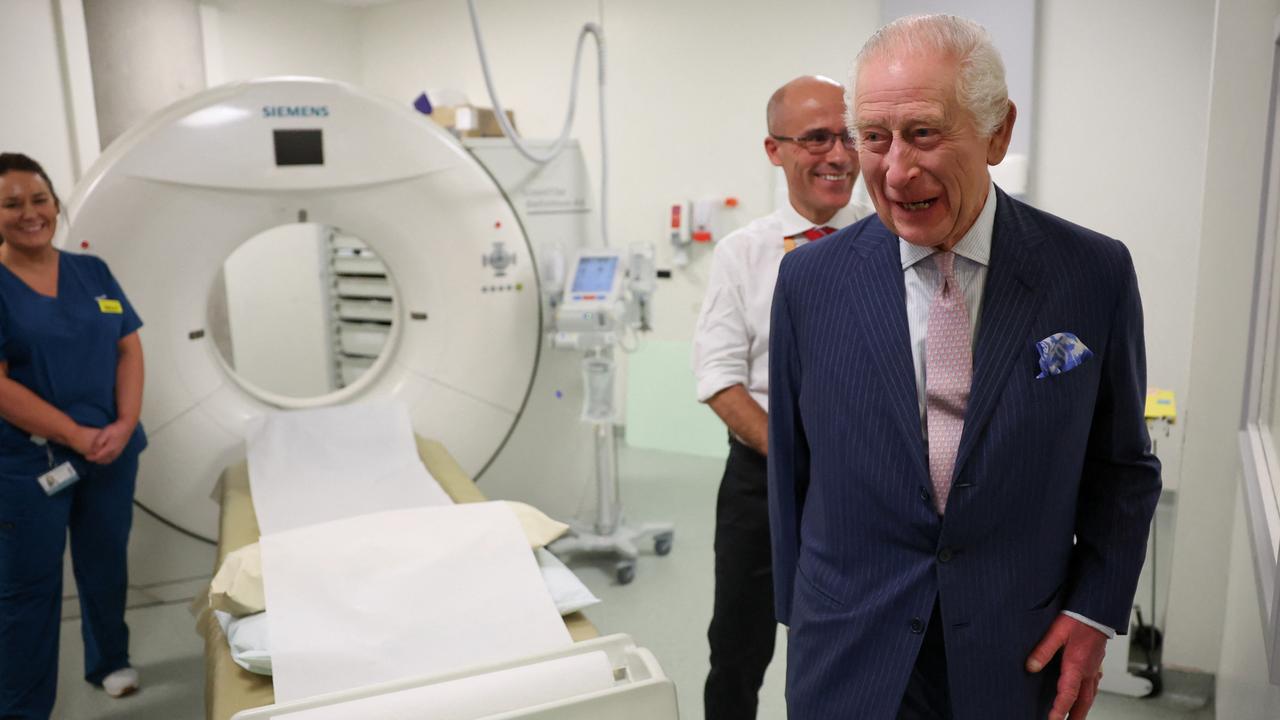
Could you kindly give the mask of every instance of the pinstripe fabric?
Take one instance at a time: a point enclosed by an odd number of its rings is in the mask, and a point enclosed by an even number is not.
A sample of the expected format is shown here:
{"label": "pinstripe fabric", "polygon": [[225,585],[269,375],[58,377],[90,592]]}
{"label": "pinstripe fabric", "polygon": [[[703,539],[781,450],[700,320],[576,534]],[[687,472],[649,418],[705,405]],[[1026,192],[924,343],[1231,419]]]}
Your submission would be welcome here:
{"label": "pinstripe fabric", "polygon": [[[1131,261],[1124,245],[997,194],[996,225],[973,358],[972,387],[945,521],[932,509],[897,242],[875,216],[785,256],[773,307],[770,373],[770,506],[778,619],[789,625],[788,703],[791,720],[894,718],[935,600],[940,598],[953,704],[958,720],[1043,717],[1053,693],[1054,673],[1030,676],[1022,668],[1024,659],[1061,609],[1124,629],[1145,550],[1146,533],[1159,491],[1159,465],[1151,454],[1142,415],[1145,374],[1141,308]],[[1068,373],[1039,381],[1035,340],[1063,331],[1076,333],[1096,357]]]}

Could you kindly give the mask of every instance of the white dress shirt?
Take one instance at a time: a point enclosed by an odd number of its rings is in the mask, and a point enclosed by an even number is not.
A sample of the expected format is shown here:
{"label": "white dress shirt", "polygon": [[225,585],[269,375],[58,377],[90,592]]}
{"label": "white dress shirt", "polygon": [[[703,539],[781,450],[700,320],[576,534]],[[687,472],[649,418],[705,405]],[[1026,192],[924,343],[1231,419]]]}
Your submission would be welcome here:
{"label": "white dress shirt", "polygon": [[[899,239],[900,257],[903,268],[911,346],[922,431],[927,443],[925,358],[929,311],[934,297],[942,283],[942,277],[933,261],[927,259],[935,253],[934,248],[917,246]],[[989,184],[987,201],[971,228],[953,248],[955,254],[954,275],[963,292],[970,323],[971,348],[975,348],[980,308],[989,263],[995,215],[995,193],[993,184]]]}
{"label": "white dress shirt", "polygon": [[[804,217],[788,204],[770,214],[757,219],[723,238],[715,246],[709,280],[693,339],[693,367],[698,402],[705,402],[717,393],[736,384],[744,385],[752,397],[763,409],[768,410],[768,356],[771,307],[778,271],[784,252],[784,239],[813,228],[815,224]],[[875,212],[870,206],[856,200],[821,225],[839,229]],[[801,237],[796,239],[797,246],[807,241]]]}
{"label": "white dress shirt", "polygon": [[[935,253],[933,248],[916,246],[899,239],[901,261],[903,269],[911,348],[915,374],[922,433],[927,445],[926,400],[926,375],[925,362],[929,311],[934,296],[942,284],[942,278],[933,261],[921,262]],[[955,254],[954,273],[963,293],[970,321],[971,347],[976,347],[980,310],[990,259],[996,207],[995,184],[990,183],[985,204],[974,224],[952,249]],[[1098,630],[1112,639],[1117,631],[1073,612],[1062,611],[1067,615]]]}

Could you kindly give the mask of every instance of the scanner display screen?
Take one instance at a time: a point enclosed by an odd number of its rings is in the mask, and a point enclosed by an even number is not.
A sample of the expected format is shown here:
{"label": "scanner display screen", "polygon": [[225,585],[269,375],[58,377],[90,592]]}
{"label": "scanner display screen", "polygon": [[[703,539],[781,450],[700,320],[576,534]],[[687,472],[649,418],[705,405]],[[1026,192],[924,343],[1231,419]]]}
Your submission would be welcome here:
{"label": "scanner display screen", "polygon": [[586,293],[607,292],[612,288],[614,276],[616,272],[619,258],[615,256],[583,256],[579,259],[571,290],[574,293]]}
{"label": "scanner display screen", "polygon": [[277,166],[315,166],[324,164],[322,131],[318,129],[278,129],[273,131],[275,160]]}

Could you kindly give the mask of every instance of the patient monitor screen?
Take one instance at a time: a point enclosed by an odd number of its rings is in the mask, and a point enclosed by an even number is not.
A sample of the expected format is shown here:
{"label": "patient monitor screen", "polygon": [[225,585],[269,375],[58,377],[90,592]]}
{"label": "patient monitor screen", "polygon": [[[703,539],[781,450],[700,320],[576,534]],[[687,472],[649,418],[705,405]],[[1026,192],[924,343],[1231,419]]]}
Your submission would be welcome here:
{"label": "patient monitor screen", "polygon": [[572,293],[584,293],[607,292],[611,290],[619,258],[615,256],[582,256],[579,260],[571,289]]}
{"label": "patient monitor screen", "polygon": [[274,131],[274,143],[276,166],[289,166],[324,165],[322,131],[318,129],[278,129]]}

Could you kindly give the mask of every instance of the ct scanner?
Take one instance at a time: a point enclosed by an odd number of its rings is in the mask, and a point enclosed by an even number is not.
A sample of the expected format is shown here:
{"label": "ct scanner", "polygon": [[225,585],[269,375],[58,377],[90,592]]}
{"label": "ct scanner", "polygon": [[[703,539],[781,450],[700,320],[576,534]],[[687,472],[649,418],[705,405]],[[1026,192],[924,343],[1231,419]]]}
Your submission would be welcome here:
{"label": "ct scanner", "polygon": [[[278,78],[221,86],[188,98],[156,114],[113,143],[79,184],[67,206],[71,221],[62,247],[95,254],[106,260],[142,317],[147,376],[142,418],[151,442],[139,469],[137,502],[168,523],[206,540],[216,537],[217,506],[208,500],[221,469],[243,457],[243,429],[247,419],[269,410],[351,401],[363,397],[395,397],[408,404],[416,433],[441,441],[490,497],[525,500],[554,516],[573,517],[592,502],[592,431],[579,421],[582,389],[578,358],[551,349],[543,331],[544,308],[534,254],[552,243],[571,250],[595,238],[581,155],[567,153],[549,166],[538,166],[504,151],[503,141],[478,141],[471,150],[419,113],[341,83],[307,78]],[[386,347],[371,369],[355,383],[325,397],[301,400],[272,394],[237,377],[215,349],[208,330],[208,300],[224,261],[241,243],[268,229],[296,222],[326,223],[367,241],[392,271],[397,313]]]}

